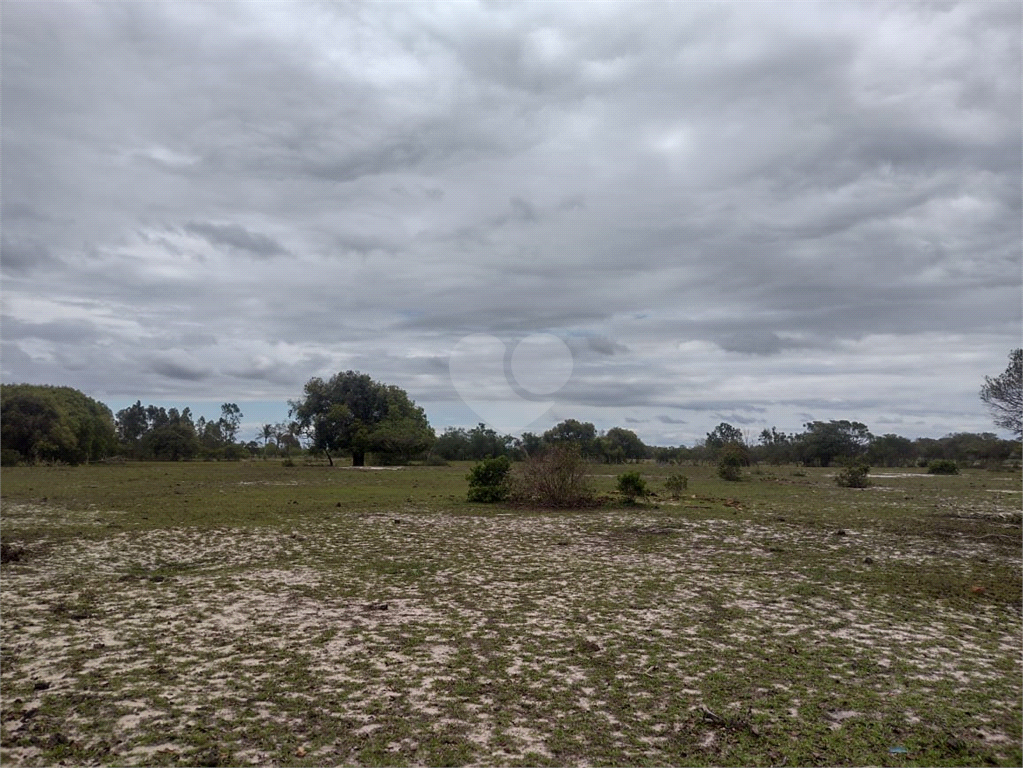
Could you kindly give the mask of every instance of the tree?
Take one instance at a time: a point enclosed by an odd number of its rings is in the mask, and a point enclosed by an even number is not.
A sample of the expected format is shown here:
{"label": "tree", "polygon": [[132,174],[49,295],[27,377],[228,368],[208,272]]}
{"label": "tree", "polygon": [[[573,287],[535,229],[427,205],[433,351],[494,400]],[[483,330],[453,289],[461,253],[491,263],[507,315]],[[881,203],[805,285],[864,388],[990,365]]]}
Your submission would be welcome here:
{"label": "tree", "polygon": [[219,421],[224,438],[228,444],[233,444],[240,427],[240,420],[243,416],[238,405],[234,403],[224,403],[221,407],[222,416]]}
{"label": "tree", "polygon": [[601,450],[604,460],[608,463],[621,463],[627,461],[638,461],[644,459],[648,452],[646,446],[634,431],[618,427],[614,427],[599,439]]}
{"label": "tree", "polygon": [[587,457],[595,455],[596,447],[596,429],[593,423],[585,422],[580,422],[574,419],[567,419],[556,425],[544,433],[543,437],[544,443],[548,445],[565,444],[574,444],[578,446],[582,456]]}
{"label": "tree", "polygon": [[745,442],[741,431],[737,428],[727,423],[720,423],[712,432],[708,433],[705,442],[705,446],[710,450],[716,454],[727,445],[735,445],[744,446]]}
{"label": "tree", "polygon": [[837,421],[833,420],[828,422],[816,421],[804,424],[807,431],[797,437],[796,446],[798,456],[804,463],[827,467],[836,459],[853,459],[861,457],[865,454],[873,437],[866,426],[862,423],[843,420]]}
{"label": "tree", "polygon": [[1018,438],[1023,438],[1023,348],[1017,348],[1010,353],[1008,366],[1002,374],[995,378],[985,377],[985,383],[980,392],[981,399],[989,409],[996,425],[1011,432]]}
{"label": "tree", "polygon": [[316,376],[306,383],[303,398],[289,402],[289,415],[293,417],[298,428],[311,442],[314,450],[323,451],[332,466],[331,451],[351,451],[353,466],[365,466],[365,454],[370,451],[406,459],[429,448],[435,438],[424,411],[408,398],[407,392],[395,386],[375,382],[370,376],[354,371],[337,373],[327,382]]}
{"label": "tree", "polygon": [[114,452],[117,444],[113,415],[107,406],[72,388],[37,385],[0,385],[0,447],[14,452],[30,462],[53,461],[76,464],[102,458]]}
{"label": "tree", "polygon": [[867,457],[871,463],[878,466],[890,467],[911,466],[916,457],[916,451],[912,441],[907,438],[892,434],[886,434],[882,436],[874,438],[870,445]]}

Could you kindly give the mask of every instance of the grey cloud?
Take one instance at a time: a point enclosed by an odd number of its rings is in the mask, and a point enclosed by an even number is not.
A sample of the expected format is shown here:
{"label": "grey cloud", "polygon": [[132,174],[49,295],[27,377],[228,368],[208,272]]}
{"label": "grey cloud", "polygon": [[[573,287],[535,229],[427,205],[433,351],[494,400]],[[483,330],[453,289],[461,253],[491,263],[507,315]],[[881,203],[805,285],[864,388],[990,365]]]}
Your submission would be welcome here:
{"label": "grey cloud", "polygon": [[45,245],[36,241],[17,241],[5,235],[0,236],[0,264],[5,272],[15,275],[26,274],[40,268],[52,265],[55,261],[54,257]]}
{"label": "grey cloud", "polygon": [[236,224],[230,224],[220,225],[207,222],[192,221],[187,223],[183,227],[185,231],[206,239],[213,246],[223,246],[265,257],[283,255],[289,253],[280,243],[262,234],[252,232]]}
{"label": "grey cloud", "polygon": [[689,423],[685,420],[676,418],[666,415],[659,415],[657,418],[658,421],[665,424],[684,424]]}
{"label": "grey cloud", "polygon": [[[986,423],[976,383],[1003,370],[1005,350],[1019,345],[1023,58],[1016,4],[775,4],[586,5],[558,4],[401,5],[12,3],[4,6],[2,98],[4,379],[47,378],[145,397],[147,391],[233,400],[235,392],[291,398],[303,376],[355,365],[444,401],[455,397],[445,375],[446,355],[464,334],[485,331],[510,340],[543,331],[570,342],[577,367],[557,406],[570,416],[646,419],[644,435],[700,438],[724,415],[796,421],[800,409],[828,419],[848,410],[946,425]],[[657,417],[677,406],[691,422],[675,430]]]}
{"label": "grey cloud", "polygon": [[602,355],[611,356],[620,353],[628,352],[629,348],[626,345],[616,342],[612,339],[602,336],[591,336],[587,338],[587,344],[590,349]]}
{"label": "grey cloud", "polygon": [[210,378],[212,372],[206,368],[197,364],[181,362],[173,359],[166,358],[152,361],[149,369],[160,375],[168,378],[196,382]]}

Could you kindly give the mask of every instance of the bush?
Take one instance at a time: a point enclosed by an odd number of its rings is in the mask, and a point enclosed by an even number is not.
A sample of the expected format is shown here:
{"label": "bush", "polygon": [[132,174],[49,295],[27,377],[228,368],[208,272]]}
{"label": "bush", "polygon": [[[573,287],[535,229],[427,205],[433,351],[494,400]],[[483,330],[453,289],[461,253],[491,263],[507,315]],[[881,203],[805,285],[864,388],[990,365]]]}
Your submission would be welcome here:
{"label": "bush", "polygon": [[646,497],[649,493],[645,481],[639,472],[627,472],[620,475],[617,480],[617,490],[631,502],[634,502],[637,497]]}
{"label": "bush", "polygon": [[509,492],[508,475],[511,468],[511,463],[507,456],[501,456],[494,458],[485,459],[474,467],[466,477],[469,482],[468,502],[493,503],[503,501],[508,498]]}
{"label": "bush", "polygon": [[426,457],[424,464],[426,466],[449,466],[449,461],[442,456],[435,454],[431,454]]}
{"label": "bush", "polygon": [[291,457],[287,457],[281,461],[281,465],[284,467],[295,467],[296,465],[294,461]]}
{"label": "bush", "polygon": [[585,506],[594,502],[594,492],[586,480],[586,464],[578,446],[561,445],[552,447],[522,463],[512,478],[510,499],[518,503],[543,507],[562,508]]}
{"label": "bush", "polygon": [[9,448],[0,449],[0,466],[7,467],[17,466],[22,461],[22,455],[18,450]]}
{"label": "bush", "polygon": [[870,483],[867,477],[871,467],[865,463],[855,463],[849,465],[836,475],[836,484],[842,487],[853,488],[861,488],[868,487]]}
{"label": "bush", "polygon": [[681,495],[682,491],[686,490],[688,486],[688,476],[680,474],[676,474],[668,477],[664,480],[665,487],[672,499],[679,499]]}
{"label": "bush", "polygon": [[745,452],[738,446],[730,445],[726,445],[721,452],[718,464],[718,475],[723,479],[727,481],[739,481],[742,475],[741,468],[745,462]]}
{"label": "bush", "polygon": [[928,474],[943,475],[952,475],[959,474],[959,468],[955,461],[941,459],[943,460],[934,460],[929,463],[927,468]]}

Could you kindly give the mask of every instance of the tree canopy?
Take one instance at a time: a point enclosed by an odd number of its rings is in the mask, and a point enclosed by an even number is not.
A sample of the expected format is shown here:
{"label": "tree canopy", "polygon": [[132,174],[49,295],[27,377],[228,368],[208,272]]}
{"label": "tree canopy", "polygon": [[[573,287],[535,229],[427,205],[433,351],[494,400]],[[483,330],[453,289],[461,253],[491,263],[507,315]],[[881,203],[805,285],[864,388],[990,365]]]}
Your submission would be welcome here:
{"label": "tree canopy", "polygon": [[410,400],[406,392],[399,387],[376,382],[370,376],[354,371],[336,373],[328,382],[316,376],[306,383],[303,398],[289,402],[290,412],[300,430],[311,442],[313,450],[324,452],[332,466],[331,451],[346,451],[351,453],[353,466],[364,466],[366,453],[371,452],[394,458],[407,459],[428,449],[436,438],[424,411]]}
{"label": "tree canopy", "polygon": [[36,463],[42,461],[55,461],[74,464],[100,459],[114,452],[117,445],[113,416],[107,406],[70,387],[18,384],[0,386],[0,445],[12,459]]}
{"label": "tree canopy", "polygon": [[1023,437],[1023,348],[1017,348],[1010,353],[1008,366],[1002,374],[995,378],[985,377],[985,384],[981,389],[980,396],[991,412],[995,424],[1015,434],[1017,438]]}

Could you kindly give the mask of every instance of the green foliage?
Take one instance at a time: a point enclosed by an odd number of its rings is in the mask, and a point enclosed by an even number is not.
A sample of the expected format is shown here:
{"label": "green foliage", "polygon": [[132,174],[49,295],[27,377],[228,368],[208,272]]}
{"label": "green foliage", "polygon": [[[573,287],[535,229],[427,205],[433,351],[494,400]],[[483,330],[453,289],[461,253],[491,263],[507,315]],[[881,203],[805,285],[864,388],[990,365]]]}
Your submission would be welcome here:
{"label": "green foliage", "polygon": [[597,455],[599,449],[597,444],[596,431],[594,424],[587,422],[580,422],[574,419],[568,419],[556,425],[543,434],[543,443],[548,446],[561,445],[574,445],[583,457],[591,457]]}
{"label": "green foliage", "polygon": [[672,499],[677,499],[681,497],[682,492],[688,488],[688,476],[681,474],[673,474],[664,479],[664,484],[666,489]]}
{"label": "green foliage", "polygon": [[597,448],[602,460],[608,463],[622,463],[628,461],[638,461],[645,458],[648,451],[647,447],[633,431],[615,426],[597,440]]}
{"label": "green foliage", "polygon": [[7,467],[17,466],[22,460],[20,452],[14,449],[2,448],[0,451],[0,466]]}
{"label": "green foliage", "polygon": [[645,497],[650,494],[642,475],[638,472],[627,472],[620,475],[617,480],[617,491],[631,501],[633,501],[638,497]]}
{"label": "green foliage", "polygon": [[479,424],[471,430],[455,427],[449,427],[437,439],[432,449],[433,453],[448,461],[481,460],[485,458],[511,454],[514,450],[515,438],[510,435],[500,435],[483,423]]}
{"label": "green foliage", "polygon": [[835,481],[840,487],[855,488],[864,488],[870,485],[868,478],[870,467],[866,462],[853,462],[849,464],[836,475]]}
{"label": "green foliage", "polygon": [[959,474],[959,467],[955,461],[947,460],[933,460],[928,465],[928,474],[945,475],[952,475]]}
{"label": "green foliage", "polygon": [[1023,437],[1023,348],[1018,348],[1009,353],[1009,364],[1004,372],[996,378],[985,377],[985,383],[980,392],[981,399],[989,409],[996,425],[1013,433],[1018,438]]}
{"label": "green foliage", "polygon": [[424,411],[410,400],[406,392],[398,387],[375,382],[367,375],[352,371],[335,374],[327,383],[317,376],[306,383],[303,398],[290,402],[290,413],[296,420],[297,429],[311,440],[313,449],[324,453],[332,466],[331,451],[351,451],[353,466],[364,466],[366,453],[370,451],[388,456],[390,462],[408,459],[429,449],[436,438]]}
{"label": "green foliage", "polygon": [[708,433],[705,442],[705,446],[714,453],[718,453],[727,446],[734,445],[744,446],[744,441],[742,433],[739,429],[727,423],[720,423],[712,432]]}
{"label": "green foliage", "polygon": [[509,482],[508,477],[512,464],[506,455],[492,458],[485,459],[475,466],[465,478],[469,481],[468,502],[493,503],[506,500],[509,495]]}
{"label": "green foliage", "polygon": [[0,448],[16,451],[24,461],[31,463],[50,462],[77,464],[100,459],[112,454],[116,449],[116,437],[112,412],[105,405],[72,388],[21,384],[0,386]]}
{"label": "green foliage", "polygon": [[839,459],[847,461],[858,459],[864,455],[872,439],[872,435],[864,424],[845,420],[827,422],[815,421],[804,424],[806,431],[796,438],[796,448],[797,458],[807,464],[823,467],[827,467]]}
{"label": "green foliage", "polygon": [[520,465],[513,476],[510,498],[517,503],[549,508],[565,508],[585,506],[593,502],[594,493],[586,478],[586,464],[578,445],[555,445],[528,459]]}
{"label": "green foliage", "polygon": [[742,477],[741,467],[746,463],[746,453],[744,447],[736,444],[730,444],[723,447],[719,455],[717,470],[718,476],[727,481],[739,481]]}

